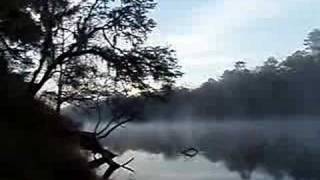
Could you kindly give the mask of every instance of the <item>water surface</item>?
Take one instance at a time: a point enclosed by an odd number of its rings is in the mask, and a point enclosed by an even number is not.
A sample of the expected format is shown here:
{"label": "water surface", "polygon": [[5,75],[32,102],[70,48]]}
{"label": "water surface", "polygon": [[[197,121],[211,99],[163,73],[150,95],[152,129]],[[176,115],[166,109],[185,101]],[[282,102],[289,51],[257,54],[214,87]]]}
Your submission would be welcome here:
{"label": "water surface", "polygon": [[[309,180],[320,179],[320,121],[303,119],[299,120],[265,120],[260,122],[252,121],[203,122],[197,121],[184,121],[172,123],[157,122],[140,124],[131,124],[117,131],[103,142],[108,147],[122,155],[117,161],[122,162],[131,157],[136,157],[131,166],[136,170],[136,174],[130,174],[121,170],[114,175],[115,179],[161,180],[159,179],[194,180],[221,179],[230,180],[253,179],[304,179]],[[187,158],[179,152],[189,147],[195,147],[201,151],[195,158]]]}

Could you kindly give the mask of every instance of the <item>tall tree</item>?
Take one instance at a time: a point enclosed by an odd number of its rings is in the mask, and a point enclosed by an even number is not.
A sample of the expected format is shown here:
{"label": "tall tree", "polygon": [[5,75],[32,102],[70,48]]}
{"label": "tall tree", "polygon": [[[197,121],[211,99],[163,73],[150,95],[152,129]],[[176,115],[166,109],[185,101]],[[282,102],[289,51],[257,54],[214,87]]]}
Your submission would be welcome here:
{"label": "tall tree", "polygon": [[315,29],[309,33],[307,39],[305,39],[305,45],[308,47],[306,48],[312,51],[310,52],[314,55],[319,55],[320,53],[320,31],[319,29]]}
{"label": "tall tree", "polygon": [[153,19],[148,17],[148,13],[155,7],[156,3],[152,0],[113,0],[109,1],[101,0],[84,0],[80,1],[60,0],[21,1],[16,0],[19,12],[27,13],[28,24],[37,29],[32,31],[39,35],[37,40],[27,45],[21,38],[14,38],[6,33],[6,27],[11,27],[20,32],[19,27],[14,25],[1,25],[0,32],[3,46],[1,48],[10,60],[8,64],[11,70],[24,76],[25,81],[29,82],[29,92],[33,95],[37,95],[40,90],[46,86],[53,86],[57,89],[46,94],[55,95],[58,110],[63,101],[73,102],[73,100],[85,99],[95,97],[101,92],[105,92],[106,88],[110,88],[110,82],[118,89],[135,89],[142,91],[152,89],[152,84],[172,84],[175,78],[181,75],[174,51],[167,47],[155,46],[150,46],[146,43],[148,35],[156,25]]}
{"label": "tall tree", "polygon": [[[63,102],[76,103],[88,100],[94,100],[99,107],[100,100],[115,94],[126,94],[130,91],[142,92],[154,90],[154,86],[162,85],[166,87],[171,86],[176,78],[182,75],[179,69],[175,55],[175,51],[167,47],[147,45],[148,34],[152,31],[156,24],[147,14],[157,5],[153,0],[28,0],[14,0],[5,5],[6,1],[0,1],[0,52],[1,68],[20,75],[28,85],[27,92],[33,96],[43,97],[47,100],[51,98],[55,104],[58,113]],[[104,179],[109,179],[110,175],[119,168],[124,168],[130,170],[126,165],[132,161],[132,159],[121,165],[112,160],[116,155],[106,149],[100,144],[99,139],[106,137],[118,127],[134,118],[125,116],[117,111],[117,116],[113,117],[107,125],[98,123],[94,132],[80,132],[80,143],[82,147],[90,151],[95,155],[100,154],[101,158],[89,162],[89,167],[98,167],[106,162],[109,166],[104,175]]]}

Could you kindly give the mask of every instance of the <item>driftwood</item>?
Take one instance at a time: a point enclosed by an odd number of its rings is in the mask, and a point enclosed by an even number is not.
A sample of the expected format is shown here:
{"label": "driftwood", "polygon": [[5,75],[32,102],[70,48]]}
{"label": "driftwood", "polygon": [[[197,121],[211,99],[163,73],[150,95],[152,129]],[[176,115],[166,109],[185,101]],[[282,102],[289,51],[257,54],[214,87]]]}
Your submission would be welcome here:
{"label": "driftwood", "polygon": [[[101,112],[99,104],[97,102],[96,107],[98,115],[98,121],[94,129],[94,132],[80,132],[80,144],[83,149],[91,152],[94,158],[92,161],[88,162],[88,166],[93,169],[97,168],[104,164],[108,164],[108,167],[103,176],[103,179],[108,180],[113,173],[118,169],[122,168],[131,172],[134,172],[134,170],[126,165],[130,164],[135,158],[131,158],[124,163],[120,164],[114,161],[114,158],[118,156],[118,155],[112,152],[106,148],[101,145],[100,140],[108,137],[113,131],[127,123],[132,121],[137,118],[137,114],[132,114],[128,115],[120,110],[113,113],[113,118],[101,128],[102,124]],[[179,152],[184,156],[192,158],[198,154],[199,152],[196,148],[189,148]],[[97,159],[96,155],[100,155]]]}
{"label": "driftwood", "polygon": [[[108,167],[103,176],[103,179],[108,180],[113,173],[118,169],[122,168],[131,172],[134,172],[134,170],[126,165],[130,163],[135,159],[133,158],[129,159],[129,160],[122,164],[120,164],[114,161],[114,158],[118,156],[118,155],[112,152],[106,148],[101,144],[99,140],[105,138],[111,134],[115,130],[119,127],[133,120],[135,118],[132,116],[124,118],[123,114],[116,116],[109,121],[99,132],[98,130],[101,123],[101,119],[99,119],[94,132],[86,132],[84,131],[80,132],[80,146],[85,150],[86,150],[93,154],[94,160],[88,162],[88,167],[94,169],[99,167],[104,164],[108,164]],[[96,155],[100,155],[100,157],[96,159]]]}
{"label": "driftwood", "polygon": [[96,134],[91,132],[80,132],[80,144],[83,149],[86,150],[90,151],[93,155],[95,158],[95,155],[99,154],[101,156],[98,158],[96,158],[88,163],[89,168],[95,169],[106,163],[109,167],[108,168],[105,172],[103,176],[103,179],[109,179],[110,177],[117,169],[122,168],[127,170],[131,172],[135,171],[131,168],[127,166],[130,162],[132,162],[134,158],[129,159],[128,161],[122,164],[119,164],[113,160],[117,155],[101,145],[101,144],[96,136]]}
{"label": "driftwood", "polygon": [[187,149],[186,149],[182,151],[181,150],[181,154],[187,157],[192,158],[196,156],[199,152],[199,150],[194,148],[189,148]]}

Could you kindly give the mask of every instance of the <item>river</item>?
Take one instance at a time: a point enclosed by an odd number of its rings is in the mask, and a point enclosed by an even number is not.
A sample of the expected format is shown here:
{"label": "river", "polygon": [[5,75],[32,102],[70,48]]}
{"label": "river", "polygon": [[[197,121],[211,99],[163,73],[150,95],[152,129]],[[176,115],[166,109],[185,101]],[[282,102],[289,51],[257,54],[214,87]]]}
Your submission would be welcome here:
{"label": "river", "polygon": [[[244,179],[265,180],[285,180],[304,179],[309,180],[320,179],[320,121],[316,119],[310,120],[306,118],[289,120],[235,121],[212,122],[206,121],[181,121],[169,123],[165,122],[135,123],[129,124],[124,128],[119,129],[103,141],[104,145],[122,155],[116,159],[119,162],[124,162],[131,157],[135,157],[134,161],[129,165],[135,170],[135,173],[131,173],[121,170],[114,174],[114,179],[160,180],[166,179],[175,180],[240,180]],[[191,147],[198,149],[199,154],[192,158],[184,156],[181,151]]]}

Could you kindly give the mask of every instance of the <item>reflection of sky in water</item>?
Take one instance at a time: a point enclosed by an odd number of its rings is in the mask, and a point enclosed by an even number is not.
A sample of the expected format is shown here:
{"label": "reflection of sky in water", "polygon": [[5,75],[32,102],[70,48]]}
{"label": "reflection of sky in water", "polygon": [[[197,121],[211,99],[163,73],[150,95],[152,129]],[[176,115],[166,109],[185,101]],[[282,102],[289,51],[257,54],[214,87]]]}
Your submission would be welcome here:
{"label": "reflection of sky in water", "polygon": [[[126,151],[117,161],[124,161],[129,158],[134,156],[135,160],[129,165],[134,168],[136,172],[133,174],[128,173],[123,170],[118,171],[113,177],[113,178],[121,180],[133,179],[142,180],[203,180],[211,180],[215,179],[220,180],[237,180],[241,179],[238,173],[234,172],[230,172],[221,162],[213,163],[208,160],[203,156],[199,155],[191,159],[188,159],[184,157],[180,157],[176,159],[170,159],[164,158],[164,156],[160,154],[150,154],[145,152],[137,151]],[[254,172],[252,178],[253,180],[257,180],[274,179],[269,176],[260,172]]]}
{"label": "reflection of sky in water", "polygon": [[[123,129],[121,128],[103,141],[105,145],[124,156],[118,162],[123,162],[131,156],[136,157],[135,161],[131,164],[136,171],[136,180],[146,180],[175,179],[179,180],[192,179],[219,179],[232,180],[251,179],[256,180],[260,179],[273,180],[273,179],[282,180],[288,179],[288,175],[294,179],[299,180],[301,179],[308,180],[320,179],[320,121],[301,119],[303,120],[278,121],[239,121],[217,122],[186,122],[168,123],[158,122],[139,124],[132,124]],[[182,150],[189,147],[195,147],[201,151],[200,155],[196,156],[194,159],[186,160],[179,155]],[[116,176],[123,176],[128,173],[123,172]]]}

